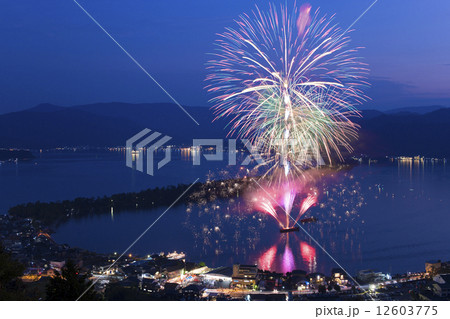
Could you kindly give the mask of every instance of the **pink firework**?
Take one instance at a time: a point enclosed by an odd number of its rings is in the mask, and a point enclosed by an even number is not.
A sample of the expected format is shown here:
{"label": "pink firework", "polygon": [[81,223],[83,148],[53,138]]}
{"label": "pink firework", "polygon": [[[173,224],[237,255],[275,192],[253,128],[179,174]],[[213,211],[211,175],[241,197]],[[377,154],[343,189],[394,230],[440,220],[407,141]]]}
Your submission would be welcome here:
{"label": "pink firework", "polygon": [[300,207],[300,210],[298,216],[295,221],[295,223],[297,223],[301,216],[309,210],[309,208],[313,206],[317,201],[317,197],[314,195],[308,195],[308,197],[304,199]]}
{"label": "pink firework", "polygon": [[261,198],[263,199],[259,200],[256,206],[256,208],[260,211],[270,215],[271,216],[282,226],[282,224],[274,207],[274,206],[270,200],[266,198]]}
{"label": "pink firework", "polygon": [[[266,186],[263,190],[259,190],[252,194],[251,195],[254,209],[269,215],[275,219],[282,228],[287,228],[296,223],[297,223],[301,216],[305,214],[317,201],[317,195],[309,194],[304,192],[304,187],[291,182],[281,186],[277,185]],[[294,215],[292,213],[293,211],[297,211],[298,208],[298,214]]]}

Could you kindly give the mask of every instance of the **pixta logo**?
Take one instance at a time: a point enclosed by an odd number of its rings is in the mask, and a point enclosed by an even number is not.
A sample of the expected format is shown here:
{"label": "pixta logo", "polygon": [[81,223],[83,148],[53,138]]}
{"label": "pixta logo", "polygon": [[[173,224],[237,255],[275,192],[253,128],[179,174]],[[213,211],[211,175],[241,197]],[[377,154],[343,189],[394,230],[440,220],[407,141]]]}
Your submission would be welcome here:
{"label": "pixta logo", "polygon": [[[154,159],[156,150],[173,138],[157,132],[152,132],[150,129],[146,128],[126,141],[126,165],[139,171],[144,172],[144,163],[146,163],[146,173],[153,176],[155,169]],[[288,171],[291,163],[297,165],[303,165],[306,163],[315,163],[315,165],[324,165],[325,163],[320,154],[318,145],[307,145],[298,147],[299,141],[292,139],[285,140],[274,141],[273,145],[277,148],[277,153],[266,155],[272,163],[277,162],[280,166],[284,166],[286,171]],[[237,165],[237,139],[231,139],[225,140],[221,139],[193,139],[191,148],[192,152],[192,165],[201,165],[202,158],[207,161],[219,161],[228,160],[227,165]],[[259,166],[267,164],[260,152],[260,145],[253,145],[248,139],[240,139],[241,146],[240,150],[246,151],[246,157],[242,159],[239,165],[244,166],[254,163]],[[157,163],[157,169],[161,168],[171,160],[171,147],[167,145],[164,149],[164,158]],[[205,148],[210,150],[207,152],[201,152]],[[224,152],[224,146],[227,146],[227,152]],[[293,152],[292,149],[301,151]]]}
{"label": "pixta logo", "polygon": [[[155,151],[173,138],[172,137],[164,135],[158,132],[152,132],[150,129],[146,128],[126,141],[126,165],[131,168],[133,168],[133,162],[136,162],[136,170],[144,172],[144,155],[146,155],[146,173],[152,176],[154,175],[154,159]],[[157,163],[157,169],[161,168],[171,160],[171,150],[169,145],[165,150],[164,158]]]}

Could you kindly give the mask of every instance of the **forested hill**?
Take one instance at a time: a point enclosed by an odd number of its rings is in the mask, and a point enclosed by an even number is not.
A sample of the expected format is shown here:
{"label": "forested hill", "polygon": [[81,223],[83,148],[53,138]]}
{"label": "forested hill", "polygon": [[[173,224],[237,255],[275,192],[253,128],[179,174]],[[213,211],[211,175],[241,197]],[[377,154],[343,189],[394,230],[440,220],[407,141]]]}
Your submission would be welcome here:
{"label": "forested hill", "polygon": [[[173,137],[170,143],[177,144],[192,145],[192,138],[225,138],[228,132],[227,121],[223,119],[214,120],[214,113],[208,107],[185,107],[200,125],[191,120],[178,106],[168,103],[134,104],[123,103],[100,103],[96,104],[64,107],[48,104],[42,104],[28,110],[0,115],[0,147],[35,149],[69,146],[123,146],[128,138],[145,128]],[[398,155],[419,155],[442,157],[450,157],[450,108],[432,106],[426,107],[392,110],[385,113],[373,110],[363,110],[361,119],[356,120],[361,126],[359,139],[352,143],[356,155],[361,153],[371,156]]]}

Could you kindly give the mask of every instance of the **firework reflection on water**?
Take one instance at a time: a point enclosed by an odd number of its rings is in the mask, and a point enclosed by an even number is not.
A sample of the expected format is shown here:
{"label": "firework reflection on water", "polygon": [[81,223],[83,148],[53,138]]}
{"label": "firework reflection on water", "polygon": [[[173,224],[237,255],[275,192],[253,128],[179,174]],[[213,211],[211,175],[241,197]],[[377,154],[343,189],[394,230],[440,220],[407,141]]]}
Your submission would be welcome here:
{"label": "firework reflection on water", "polygon": [[[297,233],[281,234],[279,230],[280,225],[271,215],[257,211],[252,203],[245,199],[245,190],[241,190],[239,197],[222,200],[208,201],[199,195],[194,196],[195,200],[188,205],[184,225],[193,232],[195,240],[193,250],[197,256],[211,261],[211,266],[229,265],[233,263],[252,264],[258,264],[261,269],[284,272],[296,269],[302,269],[311,272],[328,272],[331,265],[327,257],[322,254],[301,230]],[[360,182],[352,177],[351,172],[341,171],[331,173],[316,184],[315,189],[319,196],[318,203],[305,212],[304,217],[316,217],[318,222],[302,225],[306,230],[331,253],[343,256],[350,260],[361,260],[361,240],[364,234],[361,226],[364,222],[357,210],[365,205],[365,199],[361,192]],[[293,203],[293,209],[300,212],[303,201]],[[229,187],[239,187],[231,185],[224,185],[224,191]],[[253,192],[254,188],[247,191]]]}

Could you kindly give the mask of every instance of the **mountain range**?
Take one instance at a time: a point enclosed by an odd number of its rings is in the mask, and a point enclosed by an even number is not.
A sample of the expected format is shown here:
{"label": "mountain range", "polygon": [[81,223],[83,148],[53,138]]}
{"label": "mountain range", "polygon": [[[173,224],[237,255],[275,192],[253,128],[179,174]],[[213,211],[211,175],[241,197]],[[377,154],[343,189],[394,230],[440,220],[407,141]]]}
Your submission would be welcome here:
{"label": "mountain range", "polygon": [[[41,104],[27,110],[0,115],[0,148],[17,148],[36,149],[66,146],[89,146],[93,147],[112,146],[123,146],[126,140],[146,127],[173,137],[171,143],[191,145],[193,138],[225,138],[228,132],[226,119],[219,119],[213,122],[214,116],[211,110],[205,107],[184,107],[200,125],[191,120],[177,105],[168,103],[130,104],[113,102],[65,107],[49,104]],[[383,112],[375,110],[362,110],[362,117],[355,120],[361,127],[358,139],[353,142],[354,154],[365,154],[371,156],[400,155],[420,155],[441,157],[450,156],[450,108],[439,106],[404,108]]]}

